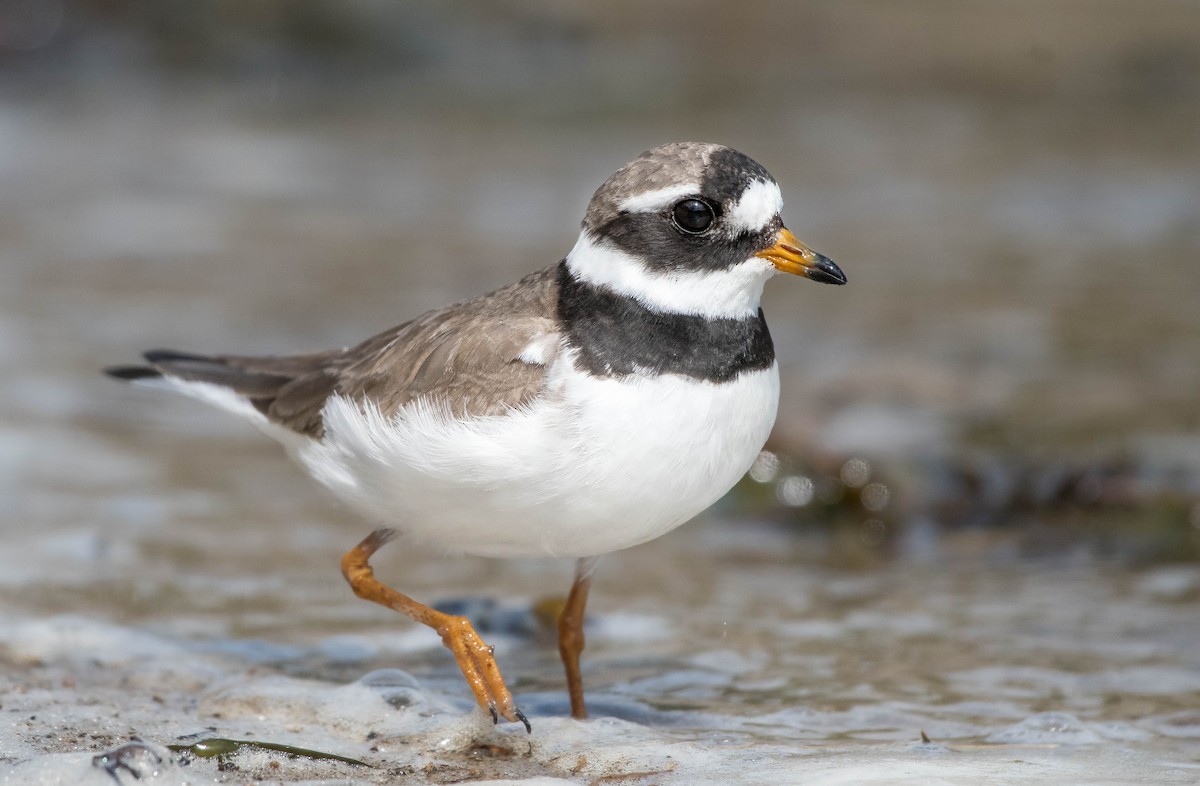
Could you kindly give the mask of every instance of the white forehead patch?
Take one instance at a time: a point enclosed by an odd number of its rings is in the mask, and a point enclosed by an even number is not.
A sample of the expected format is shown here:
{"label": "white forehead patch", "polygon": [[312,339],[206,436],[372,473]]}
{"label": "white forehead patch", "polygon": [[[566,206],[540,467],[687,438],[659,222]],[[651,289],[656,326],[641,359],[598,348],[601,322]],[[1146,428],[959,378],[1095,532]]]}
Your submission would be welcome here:
{"label": "white forehead patch", "polygon": [[782,198],[778,185],[772,182],[756,180],[747,187],[738,201],[726,214],[726,220],[733,231],[757,232],[767,227],[782,210]]}
{"label": "white forehead patch", "polygon": [[630,213],[638,213],[655,212],[666,207],[682,197],[696,195],[701,191],[698,183],[683,183],[634,195],[620,203],[619,210]]}

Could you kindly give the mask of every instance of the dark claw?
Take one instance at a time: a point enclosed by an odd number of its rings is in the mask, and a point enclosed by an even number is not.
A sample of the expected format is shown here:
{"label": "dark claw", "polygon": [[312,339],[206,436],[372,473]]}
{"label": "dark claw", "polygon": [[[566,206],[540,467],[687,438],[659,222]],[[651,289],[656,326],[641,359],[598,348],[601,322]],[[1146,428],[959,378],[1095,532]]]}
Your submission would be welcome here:
{"label": "dark claw", "polygon": [[360,546],[373,554],[378,549],[395,538],[397,534],[396,530],[389,528],[379,528],[374,531],[361,542]]}
{"label": "dark claw", "polygon": [[498,724],[499,720],[499,715],[497,710],[494,704],[488,706],[488,708],[493,720],[493,724]]}
{"label": "dark claw", "polygon": [[527,732],[531,734],[532,730],[530,723],[524,714],[519,708],[515,708],[514,712],[518,720],[522,722],[526,728]]}

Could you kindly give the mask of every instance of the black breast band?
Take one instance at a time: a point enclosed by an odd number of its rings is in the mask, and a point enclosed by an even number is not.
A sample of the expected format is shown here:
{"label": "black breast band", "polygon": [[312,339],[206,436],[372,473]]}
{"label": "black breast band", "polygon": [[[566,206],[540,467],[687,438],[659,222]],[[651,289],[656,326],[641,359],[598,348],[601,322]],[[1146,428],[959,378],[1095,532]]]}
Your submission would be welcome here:
{"label": "black breast band", "polygon": [[633,298],[578,279],[569,270],[565,260],[559,264],[559,291],[558,314],[564,326],[571,347],[578,350],[577,366],[595,376],[619,377],[635,373],[676,374],[713,382],[726,382],[734,379],[742,372],[769,368],[775,361],[774,348],[761,308],[756,315],[739,318],[712,318],[696,315],[665,313],[650,309]]}

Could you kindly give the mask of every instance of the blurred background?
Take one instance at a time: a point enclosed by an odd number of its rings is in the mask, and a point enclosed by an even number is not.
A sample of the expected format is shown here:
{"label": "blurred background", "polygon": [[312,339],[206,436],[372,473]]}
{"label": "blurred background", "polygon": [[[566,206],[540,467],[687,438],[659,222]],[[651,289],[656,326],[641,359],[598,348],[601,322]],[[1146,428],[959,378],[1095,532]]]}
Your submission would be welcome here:
{"label": "blurred background", "polygon": [[[788,227],[847,271],[844,289],[776,279],[764,302],[784,376],[779,426],[748,479],[710,515],[651,546],[613,557],[597,578],[596,609],[704,598],[723,615],[773,596],[760,571],[769,562],[780,576],[936,575],[955,566],[1007,566],[1052,578],[1068,565],[1139,571],[1200,560],[1200,5],[1190,0],[828,1],[496,2],[7,0],[0,4],[0,344],[0,601],[25,615],[73,611],[185,633],[300,639],[374,621],[384,612],[346,598],[336,560],[368,527],[330,500],[252,428],[196,403],[119,386],[98,372],[158,346],[203,352],[280,353],[347,345],[432,307],[487,291],[561,258],[572,247],[588,197],[610,172],[652,145],[683,139],[725,142],[761,161],[782,184]],[[570,569],[396,553],[381,558],[415,595],[537,596],[565,591]],[[1155,577],[1147,591],[1194,616],[1200,571]],[[804,613],[838,615],[858,601],[877,610],[903,581],[886,590],[851,590]],[[1092,590],[1028,597],[1099,598],[1137,583]],[[966,588],[921,585],[953,607]],[[1008,581],[976,587],[983,597],[1009,594]]]}
{"label": "blurred background", "polygon": [[188,403],[145,398],[97,377],[97,367],[131,360],[145,346],[268,354],[347,344],[435,306],[494,288],[566,254],[591,191],[615,168],[647,147],[678,138],[723,141],[764,162],[784,187],[788,226],[847,270],[852,285],[838,291],[778,280],[765,302],[785,375],[780,419],[771,449],[738,500],[801,529],[841,528],[851,560],[927,545],[950,530],[1021,529],[1025,546],[1045,535],[1151,559],[1196,559],[1200,549],[1200,10],[1193,2],[813,2],[684,3],[182,2],[6,0],[0,20],[0,361],[5,371],[0,514],[43,523],[97,510],[97,492],[128,494],[145,476],[121,471],[125,461],[167,463],[174,487],[219,489],[255,468],[291,488],[266,461],[228,461],[230,452],[274,453],[247,429]]}

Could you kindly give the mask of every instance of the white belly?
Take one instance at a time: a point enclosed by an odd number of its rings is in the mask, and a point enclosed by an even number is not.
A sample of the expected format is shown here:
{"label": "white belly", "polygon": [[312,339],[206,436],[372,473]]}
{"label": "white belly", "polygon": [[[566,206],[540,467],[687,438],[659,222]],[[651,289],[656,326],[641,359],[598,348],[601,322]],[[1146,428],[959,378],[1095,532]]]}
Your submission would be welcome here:
{"label": "white belly", "polygon": [[778,399],[778,367],[743,374],[734,381],[716,385],[670,374],[655,378],[597,379],[576,371],[568,355],[555,364],[546,393],[527,408],[504,416],[455,421],[426,405],[416,404],[389,420],[346,399],[333,397],[324,410],[326,437],[321,443],[292,444],[293,453],[320,480],[348,503],[371,518],[445,549],[493,557],[592,556],[628,547],[662,535],[696,515],[725,494],[747,470],[767,438],[775,418]]}

